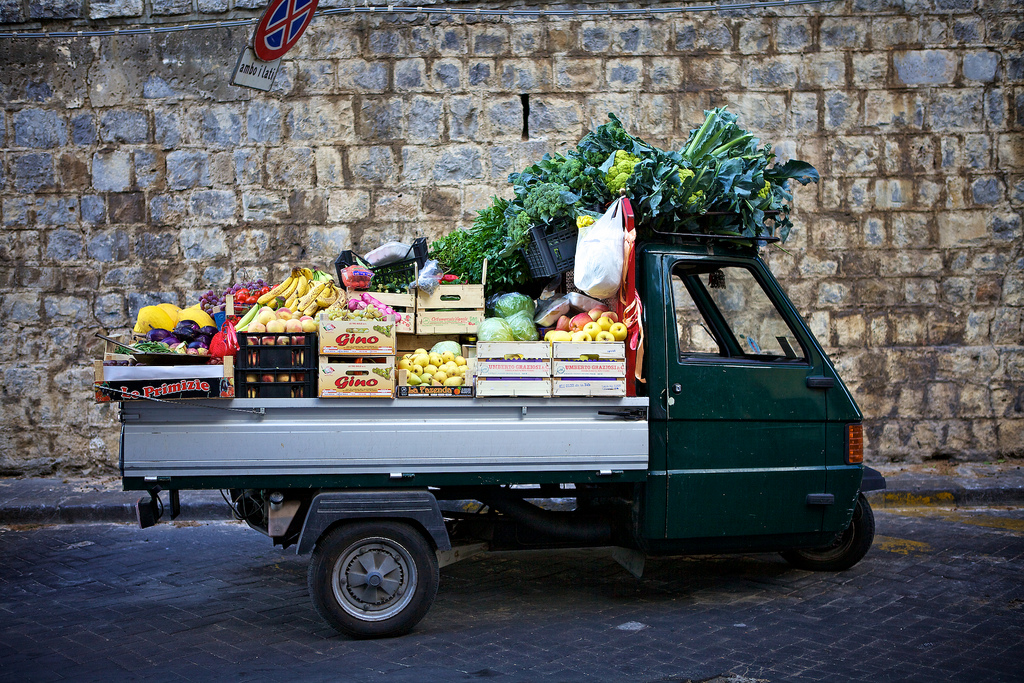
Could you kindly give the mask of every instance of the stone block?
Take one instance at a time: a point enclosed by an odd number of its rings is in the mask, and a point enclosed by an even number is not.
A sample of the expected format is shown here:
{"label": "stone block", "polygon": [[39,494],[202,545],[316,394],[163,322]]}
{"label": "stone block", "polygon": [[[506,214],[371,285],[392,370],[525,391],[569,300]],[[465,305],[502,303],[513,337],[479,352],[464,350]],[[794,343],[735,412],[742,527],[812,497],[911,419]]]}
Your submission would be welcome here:
{"label": "stone block", "polygon": [[36,199],[34,207],[37,225],[65,225],[77,223],[79,214],[77,197],[44,197]]}
{"label": "stone block", "polygon": [[200,13],[219,13],[226,12],[229,8],[228,0],[197,0],[197,8]]}
{"label": "stone block", "polygon": [[242,132],[242,118],[234,106],[228,105],[218,105],[204,110],[200,124],[200,133],[202,141],[208,145],[226,148],[238,146],[241,140]]}
{"label": "stone block", "polygon": [[528,93],[545,90],[550,87],[552,80],[552,66],[549,60],[517,59],[500,60],[498,68],[500,73],[502,88],[514,92]]}
{"label": "stone block", "polygon": [[457,26],[441,26],[436,29],[436,34],[435,38],[438,51],[441,55],[450,56],[456,56],[468,54],[468,35],[466,26]]}
{"label": "stone block", "polygon": [[416,26],[409,30],[409,42],[411,54],[432,54],[436,49],[434,32],[434,28],[429,26]]}
{"label": "stone block", "polygon": [[674,132],[675,101],[673,97],[669,95],[642,94],[639,95],[638,118],[638,130],[643,130],[648,138],[668,136]]}
{"label": "stone block", "polygon": [[583,51],[593,53],[608,53],[611,47],[612,35],[608,27],[600,23],[584,22],[581,26],[580,43],[580,47]]}
{"label": "stone block", "polygon": [[[751,93],[727,93],[725,101],[730,110],[737,114],[743,127],[761,136],[783,130],[785,125],[787,108],[785,96],[772,93]],[[699,120],[703,121],[702,113]]]}
{"label": "stone block", "polygon": [[15,146],[39,149],[49,149],[67,144],[67,124],[55,111],[36,109],[22,109],[12,114],[12,120]]}
{"label": "stone block", "polygon": [[637,58],[633,59],[617,59],[608,63],[605,70],[606,81],[610,90],[635,90],[641,88],[643,84],[643,59]]}
{"label": "stone block", "polygon": [[58,320],[66,324],[80,324],[90,322],[91,314],[90,308],[87,298],[75,296],[45,296],[43,300],[44,315],[51,320]]}
{"label": "stone block", "polygon": [[356,133],[363,141],[390,140],[403,138],[404,133],[404,122],[402,100],[398,98],[386,99],[363,99],[361,106],[356,117]]}
{"label": "stone block", "polygon": [[934,246],[934,239],[930,213],[893,212],[889,214],[892,238],[892,246],[902,249],[915,248],[924,248]]}
{"label": "stone block", "polygon": [[813,133],[818,131],[818,93],[794,92],[791,97],[791,102],[788,117],[787,129],[795,133]]}
{"label": "stone block", "polygon": [[[835,89],[845,87],[847,81],[846,64],[844,56],[840,54],[816,54],[800,61],[789,62],[797,73],[800,86],[808,88],[824,88],[829,95]],[[764,82],[765,86],[776,85],[783,87],[792,87],[787,79],[774,79],[778,82]]]}
{"label": "stone block", "polygon": [[310,98],[309,100],[293,104],[287,115],[287,127],[290,139],[300,141],[314,140],[318,144],[333,142],[343,143],[352,141],[354,130],[354,118],[351,101],[346,99],[330,100],[319,98]]}
{"label": "stone block", "polygon": [[903,47],[917,43],[919,32],[917,23],[905,17],[889,15],[872,18],[869,35],[871,39],[872,48],[876,50],[886,50],[898,47]]}
{"label": "stone block", "polygon": [[101,224],[106,222],[106,206],[103,197],[94,195],[88,195],[82,197],[80,201],[80,206],[81,218],[84,223],[96,225]]}
{"label": "stone block", "polygon": [[475,89],[496,89],[498,86],[498,77],[495,63],[490,60],[473,60],[469,64],[466,74],[469,86]]}
{"label": "stone block", "polygon": [[889,91],[873,90],[866,93],[864,100],[864,126],[892,129],[920,128],[924,125],[925,107],[925,101],[923,95],[916,93],[894,93]]}
{"label": "stone block", "polygon": [[143,15],[144,7],[143,0],[91,0],[89,4],[91,19],[104,19],[114,17],[135,17]]}
{"label": "stone block", "polygon": [[371,147],[351,147],[348,151],[349,164],[351,176],[356,183],[377,184],[387,184],[398,172],[391,148],[386,146],[373,146]]}
{"label": "stone block", "polygon": [[994,177],[983,177],[974,179],[971,183],[971,190],[972,200],[974,204],[982,206],[992,206],[1003,202],[1003,186],[1000,180]]}
{"label": "stone block", "polygon": [[173,259],[177,257],[178,251],[177,235],[173,232],[145,232],[137,235],[134,248],[136,257],[147,260],[152,259]]}
{"label": "stone block", "polygon": [[824,115],[825,131],[846,131],[859,127],[860,113],[859,99],[855,95],[851,96],[843,92],[832,92],[825,95],[825,108]]}
{"label": "stone block", "polygon": [[[182,255],[185,259],[194,260],[206,260],[215,259],[227,255],[228,250],[223,231],[216,228],[182,228],[179,232],[179,242]],[[232,196],[232,211],[233,207],[233,194]]]}
{"label": "stone block", "polygon": [[109,218],[111,223],[131,224],[145,222],[145,198],[142,192],[130,192],[111,195],[108,201]]}
{"label": "stone block", "polygon": [[483,179],[483,169],[480,149],[474,145],[450,145],[442,151],[432,170],[433,179],[439,183],[459,183],[474,179]]}
{"label": "stone block", "polygon": [[333,147],[320,147],[315,150],[316,183],[317,187],[336,187],[344,184],[343,164],[340,151]]}
{"label": "stone block", "polygon": [[909,180],[884,179],[874,181],[874,204],[877,209],[884,210],[908,208],[912,204],[913,194],[913,183]]}
{"label": "stone block", "polygon": [[22,2],[15,0],[0,0],[0,24],[16,24],[25,21],[25,14],[22,7]]}
{"label": "stone block", "polygon": [[848,286],[840,282],[825,282],[819,284],[817,294],[817,305],[827,307],[841,306],[847,302],[850,294]]}
{"label": "stone block", "polygon": [[909,85],[945,85],[953,83],[956,73],[956,54],[950,51],[934,50],[917,50],[915,51],[898,51],[893,54],[893,63],[897,77],[902,84]]}
{"label": "stone block", "polygon": [[[648,59],[648,77],[651,91],[677,91],[684,81],[682,59],[674,57],[656,57]],[[580,86],[584,89],[598,85],[594,80],[595,73],[594,68],[579,64],[580,60],[566,60],[560,64],[556,61],[555,73],[556,85],[564,89],[577,89],[573,86]]]}
{"label": "stone block", "polygon": [[362,190],[334,190],[330,193],[328,205],[328,219],[332,222],[340,222],[349,223],[365,219],[369,216],[370,206],[370,196],[368,191]]}
{"label": "stone block", "polygon": [[991,51],[981,51],[964,54],[962,62],[963,75],[966,80],[986,83],[994,81],[997,75],[999,63],[999,54]]}
{"label": "stone block", "polygon": [[125,151],[116,151],[114,152],[98,152],[93,155],[92,162],[92,185],[95,190],[100,191],[121,192],[127,190],[131,184],[131,161],[129,153]]}
{"label": "stone block", "polygon": [[89,240],[87,246],[87,253],[89,257],[97,261],[107,263],[126,260],[129,256],[130,240],[127,232],[119,229],[105,230],[94,234]]}
{"label": "stone block", "polygon": [[171,86],[163,79],[155,75],[151,75],[146,81],[143,86],[143,99],[155,99],[176,98],[177,94]]}
{"label": "stone block", "polygon": [[790,53],[803,53],[812,42],[812,30],[809,20],[805,18],[779,18],[776,23],[776,46],[779,52]]}
{"label": "stone block", "polygon": [[998,212],[988,214],[988,219],[989,229],[996,240],[1013,243],[1012,242],[1021,240],[1023,236],[1021,228],[1021,219],[1020,214],[1011,212]]}
{"label": "stone block", "polygon": [[[683,59],[684,70],[685,76],[683,82],[695,86],[713,88],[740,88],[743,73],[739,61],[725,57],[707,58],[694,57]],[[703,119],[703,108],[693,113]]]}
{"label": "stone block", "polygon": [[461,191],[456,188],[436,188],[422,194],[420,209],[427,218],[438,219],[453,219],[461,216]]}
{"label": "stone block", "polygon": [[176,110],[158,110],[154,112],[154,121],[155,141],[165,149],[172,149],[177,147],[181,141],[180,119]]}
{"label": "stone block", "polygon": [[510,44],[508,27],[500,25],[476,25],[469,27],[469,42],[472,47],[472,54],[495,56],[508,54]]}
{"label": "stone block", "polygon": [[368,37],[367,44],[370,53],[382,56],[404,56],[408,54],[408,48],[404,33],[398,30],[389,28],[387,29],[371,30]]}
{"label": "stone block", "polygon": [[155,16],[178,15],[190,13],[192,10],[192,4],[191,0],[151,0],[151,13]]}
{"label": "stone block", "polygon": [[675,31],[675,48],[679,51],[702,51],[727,52],[733,48],[733,37],[730,24],[727,19],[719,17],[702,17],[696,20],[686,19],[677,20]]}
{"label": "stone block", "polygon": [[852,81],[854,86],[865,88],[880,88],[885,86],[887,82],[888,66],[888,60],[886,54],[870,53],[853,53],[852,58]]}
{"label": "stone block", "polygon": [[287,199],[280,193],[251,192],[243,192],[242,197],[243,220],[256,222],[263,221],[286,221],[289,216],[289,207]]}
{"label": "stone block", "polygon": [[438,153],[434,148],[419,146],[402,146],[402,179],[406,182],[417,185],[426,184],[432,177],[433,168],[438,158]]}
{"label": "stone block", "polygon": [[210,186],[209,163],[209,155],[201,151],[180,150],[168,153],[166,157],[166,182],[168,189],[179,190]]}
{"label": "stone block", "polygon": [[839,18],[827,17],[822,19],[819,31],[821,48],[826,51],[833,49],[859,49],[865,47],[867,32],[867,24],[859,18]]}
{"label": "stone block", "polygon": [[668,46],[668,37],[669,29],[665,22],[658,20],[633,21],[618,23],[612,29],[612,51],[621,54],[636,54],[655,55],[664,54]]}
{"label": "stone block", "polygon": [[771,45],[771,26],[767,19],[752,18],[739,23],[738,47],[740,54],[753,55],[761,55],[769,52]]}
{"label": "stone block", "polygon": [[97,133],[94,118],[89,114],[81,114],[71,118],[71,138],[74,145],[88,145],[95,144],[97,140]]}
{"label": "stone block", "polygon": [[22,193],[32,193],[51,190],[56,188],[56,183],[54,173],[53,156],[48,153],[34,153],[11,156],[9,162],[13,169],[14,183],[15,190]]}
{"label": "stone block", "polygon": [[494,180],[501,181],[505,181],[509,174],[516,171],[511,151],[509,147],[497,145],[489,147],[490,159],[490,177]]}
{"label": "stone block", "polygon": [[234,152],[232,156],[235,182],[240,185],[259,185],[263,183],[264,174],[263,169],[263,160],[264,152],[260,150],[242,148]]}
{"label": "stone block", "polygon": [[394,65],[394,81],[396,91],[420,91],[426,88],[427,81],[425,69],[426,65],[424,60],[419,58],[396,61]]}
{"label": "stone block", "polygon": [[275,144],[281,141],[282,133],[282,116],[281,109],[278,103],[269,101],[252,101],[249,105],[246,118],[246,126],[248,141],[255,143]]}
{"label": "stone block", "polygon": [[49,232],[46,245],[45,258],[60,262],[64,262],[78,259],[82,254],[85,247],[83,237],[79,232],[64,228],[60,228]]}
{"label": "stone block", "polygon": [[984,24],[976,18],[958,18],[953,21],[952,32],[953,40],[959,43],[970,44],[978,43],[983,40],[984,32]]}
{"label": "stone block", "polygon": [[[207,190],[195,192],[191,197],[189,203],[190,214],[203,222],[226,222],[234,219],[236,208],[236,198],[234,192],[226,190]],[[202,255],[188,256],[188,258],[204,258]],[[186,249],[186,245],[183,240],[181,248]]]}
{"label": "stone block", "polygon": [[450,140],[468,142],[477,140],[479,132],[479,108],[475,99],[470,97],[451,97],[449,101],[448,110],[448,131]]}
{"label": "stone block", "polygon": [[989,231],[984,212],[972,211],[959,211],[957,212],[942,212],[937,215],[939,246],[946,247],[964,246],[969,243],[983,240],[989,236]]}
{"label": "stone block", "polygon": [[321,262],[332,263],[342,251],[352,248],[351,230],[347,227],[335,226],[333,227],[313,227],[307,232],[306,241],[306,252],[310,260],[314,262]]}
{"label": "stone block", "polygon": [[582,130],[580,113],[578,105],[570,100],[539,98],[532,99],[528,122],[530,136],[546,136],[557,135],[578,139]]}
{"label": "stone block", "polygon": [[149,189],[160,185],[163,175],[163,165],[157,155],[151,151],[143,150],[137,150],[133,152],[133,163],[135,170],[135,185],[136,189]]}
{"label": "stone block", "polygon": [[420,200],[417,192],[397,192],[385,190],[379,190],[374,193],[373,219],[378,221],[401,222],[416,221],[419,217],[419,208]]}
{"label": "stone block", "polygon": [[384,92],[388,87],[389,74],[387,64],[378,62],[369,62],[359,59],[349,59],[347,60],[338,60],[336,68],[336,81],[338,89],[344,93]]}
{"label": "stone block", "polygon": [[330,94],[335,93],[335,62],[326,60],[295,60],[293,64],[295,76],[295,90],[291,94],[317,95]]}
{"label": "stone block", "polygon": [[270,187],[297,188],[311,187],[314,183],[315,171],[314,151],[307,147],[283,147],[268,149],[266,157],[267,183]]}
{"label": "stone block", "polygon": [[833,151],[831,159],[832,171],[834,175],[857,175],[877,173],[878,167],[879,152],[876,139],[869,136],[842,136],[834,138]]}
{"label": "stone block", "polygon": [[406,139],[412,142],[435,143],[440,142],[443,126],[443,99],[431,97],[419,96],[413,98],[408,106],[408,113],[406,117],[408,129]]}
{"label": "stone block", "polygon": [[486,121],[488,133],[487,140],[517,139],[521,137],[523,126],[523,108],[522,101],[517,97],[487,99],[485,105]]}

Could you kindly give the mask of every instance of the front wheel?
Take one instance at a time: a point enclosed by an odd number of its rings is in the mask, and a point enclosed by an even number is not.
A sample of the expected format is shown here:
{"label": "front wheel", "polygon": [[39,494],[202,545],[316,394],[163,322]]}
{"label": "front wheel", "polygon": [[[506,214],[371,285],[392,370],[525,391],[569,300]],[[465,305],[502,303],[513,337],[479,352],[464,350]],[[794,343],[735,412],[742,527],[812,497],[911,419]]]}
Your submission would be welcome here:
{"label": "front wheel", "polygon": [[780,554],[786,561],[797,568],[814,571],[840,571],[848,569],[853,566],[863,558],[872,545],[875,528],[873,512],[863,493],[859,495],[851,523],[842,533],[832,545],[821,548],[784,551]]}
{"label": "front wheel", "polygon": [[425,616],[435,598],[439,581],[437,557],[424,536],[407,524],[387,521],[347,523],[330,531],[320,540],[312,554],[307,577],[310,594],[317,612],[338,631],[354,637],[365,638],[395,636],[408,632]]}

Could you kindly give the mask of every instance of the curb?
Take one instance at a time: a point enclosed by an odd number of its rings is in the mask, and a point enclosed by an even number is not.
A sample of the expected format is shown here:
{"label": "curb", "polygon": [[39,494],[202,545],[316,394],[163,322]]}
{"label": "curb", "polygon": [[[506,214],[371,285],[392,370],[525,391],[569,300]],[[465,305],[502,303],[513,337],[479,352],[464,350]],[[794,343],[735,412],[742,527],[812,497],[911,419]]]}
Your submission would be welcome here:
{"label": "curb", "polygon": [[[0,524],[64,524],[87,523],[137,523],[134,503],[122,503],[120,504],[82,505],[72,504],[55,506],[41,505],[30,505],[0,508]],[[216,504],[203,502],[196,504],[187,504],[182,502],[179,516],[173,521],[208,521],[231,520],[232,516],[228,507],[225,503]],[[169,511],[165,511],[162,522],[170,521]]]}
{"label": "curb", "polygon": [[977,488],[954,487],[947,489],[885,490],[869,492],[865,494],[872,506],[879,509],[908,507],[955,506],[1017,505],[1024,504],[1024,488],[991,487]]}

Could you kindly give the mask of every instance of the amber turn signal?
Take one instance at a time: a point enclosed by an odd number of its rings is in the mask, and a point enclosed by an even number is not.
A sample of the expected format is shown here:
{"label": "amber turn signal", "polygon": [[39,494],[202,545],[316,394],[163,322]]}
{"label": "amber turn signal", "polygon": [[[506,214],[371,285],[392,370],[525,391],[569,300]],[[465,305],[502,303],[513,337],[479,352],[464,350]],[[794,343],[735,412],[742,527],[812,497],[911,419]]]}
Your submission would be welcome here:
{"label": "amber turn signal", "polygon": [[848,424],[846,443],[846,460],[847,464],[858,464],[863,463],[863,427],[861,423]]}

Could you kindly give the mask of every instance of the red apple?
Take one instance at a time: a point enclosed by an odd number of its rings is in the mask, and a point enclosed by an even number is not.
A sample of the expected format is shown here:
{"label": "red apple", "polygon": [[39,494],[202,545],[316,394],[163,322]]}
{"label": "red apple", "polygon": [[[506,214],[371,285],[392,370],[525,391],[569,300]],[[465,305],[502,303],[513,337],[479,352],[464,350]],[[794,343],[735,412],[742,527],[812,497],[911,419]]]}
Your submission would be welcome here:
{"label": "red apple", "polygon": [[600,318],[602,313],[609,310],[607,306],[603,304],[599,304],[588,311],[588,314],[592,321],[596,321]]}
{"label": "red apple", "polygon": [[559,317],[554,328],[560,331],[569,331],[571,324],[571,319],[567,316],[563,315]]}
{"label": "red apple", "polygon": [[275,376],[272,374],[263,374],[261,377],[260,382],[271,383],[275,382]]}
{"label": "red apple", "polygon": [[263,336],[261,343],[263,345],[275,345],[275,337],[271,336]]}
{"label": "red apple", "polygon": [[619,320],[617,313],[610,311],[604,311],[600,317],[604,317],[609,318],[614,322],[618,322]]}
{"label": "red apple", "polygon": [[570,331],[578,331],[583,329],[583,326],[594,321],[590,316],[589,313],[579,313],[572,318],[570,324]]}
{"label": "red apple", "polygon": [[288,335],[277,336],[276,343],[278,345],[288,345],[291,343],[291,339]]}
{"label": "red apple", "polygon": [[304,335],[291,336],[291,345],[302,345],[305,343],[305,339]]}

